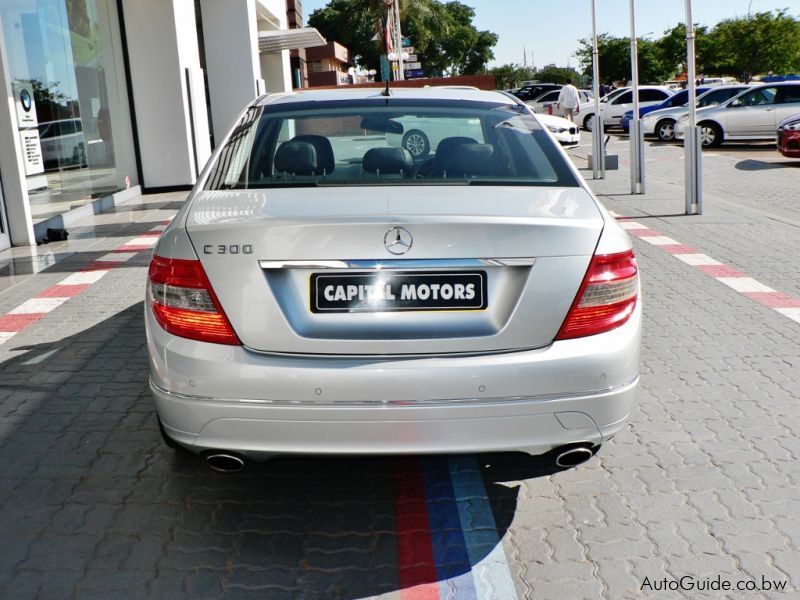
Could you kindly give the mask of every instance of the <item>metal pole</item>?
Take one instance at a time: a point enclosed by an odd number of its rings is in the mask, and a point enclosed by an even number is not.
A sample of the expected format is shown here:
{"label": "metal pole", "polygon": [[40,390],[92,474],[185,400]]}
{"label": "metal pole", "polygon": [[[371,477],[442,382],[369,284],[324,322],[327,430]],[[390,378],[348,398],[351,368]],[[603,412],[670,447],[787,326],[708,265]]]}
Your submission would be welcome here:
{"label": "metal pole", "polygon": [[594,116],[592,120],[592,155],[593,179],[598,179],[598,165],[600,168],[601,174],[600,178],[605,178],[605,151],[603,141],[600,112],[600,85],[598,41],[596,23],[596,0],[591,0],[592,26],[592,34],[593,44],[592,48],[593,68]]}
{"label": "metal pole", "polygon": [[405,80],[404,71],[404,67],[402,38],[400,16],[399,0],[394,0],[394,12],[395,22],[396,44],[398,59],[398,80]]}
{"label": "metal pole", "polygon": [[639,115],[639,86],[638,63],[638,42],[635,29],[635,11],[634,0],[630,0],[631,56],[631,75],[633,107],[633,113],[629,131],[631,163],[631,194],[639,194],[644,193],[643,174],[643,163],[640,120]]}
{"label": "metal pole", "polygon": [[695,38],[692,15],[691,0],[686,0],[687,79],[688,101],[688,125],[684,135],[686,194],[686,215],[702,214],[702,184],[701,180],[702,164],[702,148],[700,140],[700,134],[696,121],[696,91],[695,78],[696,74],[695,55]]}

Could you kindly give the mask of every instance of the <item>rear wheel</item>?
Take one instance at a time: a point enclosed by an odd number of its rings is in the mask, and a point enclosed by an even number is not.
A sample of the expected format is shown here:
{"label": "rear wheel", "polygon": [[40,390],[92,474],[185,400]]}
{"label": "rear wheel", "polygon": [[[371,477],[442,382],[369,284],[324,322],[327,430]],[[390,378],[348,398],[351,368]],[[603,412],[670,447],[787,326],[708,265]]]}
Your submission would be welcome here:
{"label": "rear wheel", "polygon": [[675,137],[675,121],[671,119],[663,119],[657,123],[655,130],[656,135],[658,139],[664,142],[672,141]]}
{"label": "rear wheel", "polygon": [[699,123],[700,131],[700,137],[702,148],[709,148],[719,146],[723,140],[723,134],[721,128],[715,123],[706,122],[706,123]]}
{"label": "rear wheel", "polygon": [[585,117],[583,121],[583,127],[585,131],[592,131],[593,118],[594,116],[595,115],[591,114]]}
{"label": "rear wheel", "polygon": [[421,130],[411,130],[404,135],[402,139],[402,147],[409,151],[412,155],[414,159],[422,158],[428,155],[430,151],[430,143],[428,138]]}

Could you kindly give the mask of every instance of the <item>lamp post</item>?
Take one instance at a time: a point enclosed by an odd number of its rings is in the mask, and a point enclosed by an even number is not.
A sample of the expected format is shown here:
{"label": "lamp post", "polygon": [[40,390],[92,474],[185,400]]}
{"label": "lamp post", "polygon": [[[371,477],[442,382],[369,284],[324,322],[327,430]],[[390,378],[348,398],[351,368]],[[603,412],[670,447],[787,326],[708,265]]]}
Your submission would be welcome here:
{"label": "lamp post", "polygon": [[692,16],[691,0],[685,0],[686,14],[687,70],[688,110],[688,123],[684,135],[685,173],[685,184],[686,188],[685,199],[686,215],[703,214],[702,199],[702,148],[700,138],[700,131],[696,123],[696,91],[695,78],[696,74],[695,55],[695,37]]}
{"label": "lamp post", "polygon": [[597,30],[596,23],[596,0],[591,0],[592,26],[592,35],[593,43],[592,48],[593,72],[594,115],[592,118],[592,159],[593,179],[598,179],[598,168],[599,166],[600,179],[605,179],[605,150],[603,140],[603,120],[600,114],[600,91],[599,56]]}
{"label": "lamp post", "polygon": [[631,160],[631,194],[641,194],[645,193],[643,153],[644,148],[639,111],[639,86],[638,63],[638,42],[635,30],[635,13],[634,0],[630,0],[631,56],[631,70],[633,109],[633,113],[629,131]]}

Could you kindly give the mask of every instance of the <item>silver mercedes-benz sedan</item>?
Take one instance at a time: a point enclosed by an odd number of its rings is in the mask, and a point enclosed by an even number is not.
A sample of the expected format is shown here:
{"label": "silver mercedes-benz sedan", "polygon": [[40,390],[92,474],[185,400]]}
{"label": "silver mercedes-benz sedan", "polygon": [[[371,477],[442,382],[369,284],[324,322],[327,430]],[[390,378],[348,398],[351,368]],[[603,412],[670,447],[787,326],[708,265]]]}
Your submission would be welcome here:
{"label": "silver mercedes-benz sedan", "polygon": [[[165,441],[203,455],[214,468],[234,470],[247,458],[262,459],[281,453],[360,454],[456,453],[517,450],[537,455],[554,449],[560,467],[580,463],[622,428],[632,406],[638,381],[641,309],[639,277],[630,239],[592,194],[559,145],[523,102],[501,92],[433,88],[410,90],[317,91],[266,96],[252,103],[215,153],[180,212],[159,239],[150,268],[145,311],[152,389]],[[435,126],[438,140],[428,155],[417,157],[389,142],[410,122]]]}

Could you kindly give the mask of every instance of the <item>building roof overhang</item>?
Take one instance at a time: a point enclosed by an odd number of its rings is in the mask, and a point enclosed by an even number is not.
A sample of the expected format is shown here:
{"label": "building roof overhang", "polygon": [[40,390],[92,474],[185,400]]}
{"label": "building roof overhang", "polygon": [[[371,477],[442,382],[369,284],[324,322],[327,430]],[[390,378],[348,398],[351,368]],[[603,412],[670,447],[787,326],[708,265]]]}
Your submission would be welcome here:
{"label": "building roof overhang", "polygon": [[259,31],[259,49],[260,53],[273,53],[287,50],[314,47],[326,45],[327,41],[319,32],[316,28],[310,27],[296,29],[286,30]]}

